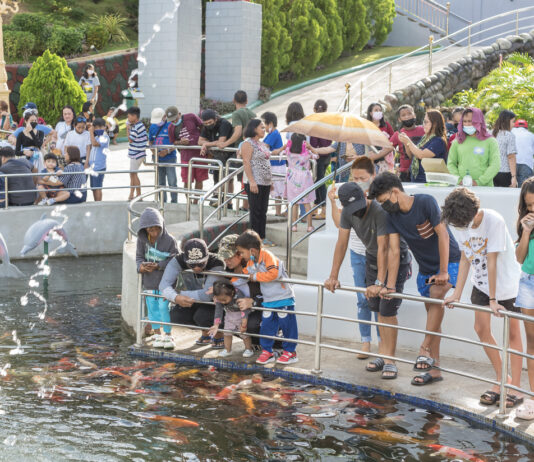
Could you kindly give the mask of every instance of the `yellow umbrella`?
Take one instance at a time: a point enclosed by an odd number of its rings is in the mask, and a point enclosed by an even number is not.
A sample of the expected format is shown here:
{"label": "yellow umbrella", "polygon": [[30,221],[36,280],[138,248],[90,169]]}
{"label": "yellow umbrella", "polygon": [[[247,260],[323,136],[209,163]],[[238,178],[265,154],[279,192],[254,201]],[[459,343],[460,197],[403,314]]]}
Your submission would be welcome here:
{"label": "yellow umbrella", "polygon": [[324,112],[322,113],[314,113],[298,121],[291,124],[282,131],[287,132],[293,132],[305,135],[312,136],[334,141],[356,143],[366,145],[385,147],[393,147],[387,136],[371,121],[347,112]]}

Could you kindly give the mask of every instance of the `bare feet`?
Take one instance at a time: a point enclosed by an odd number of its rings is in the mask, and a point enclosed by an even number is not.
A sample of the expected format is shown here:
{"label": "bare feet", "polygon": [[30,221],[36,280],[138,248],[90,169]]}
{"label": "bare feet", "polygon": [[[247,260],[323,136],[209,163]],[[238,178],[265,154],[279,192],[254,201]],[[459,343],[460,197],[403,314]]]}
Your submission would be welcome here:
{"label": "bare feet", "polygon": [[[366,352],[370,352],[370,342],[364,342],[362,345],[361,350]],[[357,353],[357,358],[361,360],[368,359],[369,357],[370,356],[360,353],[358,355]]]}

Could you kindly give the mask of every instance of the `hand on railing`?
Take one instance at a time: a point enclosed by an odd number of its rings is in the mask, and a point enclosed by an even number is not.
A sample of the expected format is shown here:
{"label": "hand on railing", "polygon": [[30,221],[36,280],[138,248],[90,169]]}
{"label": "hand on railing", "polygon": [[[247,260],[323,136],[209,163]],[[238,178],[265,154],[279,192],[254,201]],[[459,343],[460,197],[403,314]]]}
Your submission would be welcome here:
{"label": "hand on railing", "polygon": [[325,281],[324,286],[325,288],[333,293],[335,293],[335,290],[341,286],[340,282],[338,279],[330,277]]}

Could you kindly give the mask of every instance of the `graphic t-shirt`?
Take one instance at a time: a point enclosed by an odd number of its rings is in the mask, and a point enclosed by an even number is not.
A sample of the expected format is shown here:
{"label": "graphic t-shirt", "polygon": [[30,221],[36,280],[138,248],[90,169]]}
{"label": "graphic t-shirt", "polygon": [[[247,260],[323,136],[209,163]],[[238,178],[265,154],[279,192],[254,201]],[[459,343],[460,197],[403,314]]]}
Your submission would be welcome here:
{"label": "graphic t-shirt", "polygon": [[[424,275],[434,275],[440,272],[439,240],[434,228],[441,223],[441,212],[435,197],[425,194],[416,194],[411,208],[407,213],[401,212],[388,214],[388,234],[397,233],[405,239],[419,266],[419,272]],[[449,263],[458,263],[461,255],[458,244],[447,226],[447,231],[449,235]]]}
{"label": "graphic t-shirt", "polygon": [[[263,142],[268,145],[271,151],[281,148],[283,144],[282,138],[279,131],[275,129],[264,138]],[[281,166],[286,165],[286,160],[270,160],[271,166]]]}
{"label": "graphic t-shirt", "polygon": [[[172,125],[168,122],[164,122],[163,125],[155,124],[151,124],[149,128],[149,133],[148,135],[151,145],[158,146],[170,145],[171,143],[169,137],[169,126]],[[176,155],[176,150],[173,150],[164,156],[158,157],[158,163],[176,163],[177,158]]]}
{"label": "graphic t-shirt", "polygon": [[476,229],[470,228],[466,230],[457,229],[457,233],[460,243],[460,247],[471,264],[472,270],[471,281],[474,287],[489,296],[487,253],[498,252],[496,268],[497,273],[496,290],[495,297],[501,301],[516,298],[519,288],[520,266],[515,257],[515,247],[502,215],[491,209],[482,209],[484,215],[481,223]]}
{"label": "graphic t-shirt", "polygon": [[97,86],[100,86],[100,84],[98,76],[94,76],[92,77],[86,78],[82,76],[79,81],[79,84],[86,95],[87,101],[90,101],[94,97],[95,91]]}
{"label": "graphic t-shirt", "polygon": [[407,156],[403,143],[400,142],[399,137],[399,133],[404,133],[409,136],[413,143],[417,145],[425,133],[423,126],[417,126],[410,130],[403,127],[398,131],[394,133],[390,140],[396,149],[397,148],[400,154],[400,158],[399,160],[400,166],[399,170],[402,172],[409,171],[412,160]]}

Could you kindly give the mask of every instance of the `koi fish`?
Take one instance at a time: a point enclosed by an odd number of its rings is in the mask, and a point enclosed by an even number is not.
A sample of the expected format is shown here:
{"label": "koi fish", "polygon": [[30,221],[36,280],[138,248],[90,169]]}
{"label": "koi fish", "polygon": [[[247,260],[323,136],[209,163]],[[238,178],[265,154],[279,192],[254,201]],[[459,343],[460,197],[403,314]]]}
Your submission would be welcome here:
{"label": "koi fish", "polygon": [[165,435],[169,437],[171,442],[178,444],[185,444],[189,443],[189,441],[187,437],[183,434],[178,431],[171,426],[167,425],[167,428],[165,432]]}
{"label": "koi fish", "polygon": [[98,367],[96,364],[89,361],[85,359],[80,356],[77,356],[77,359],[79,363],[83,366],[89,367],[92,369],[98,369]]}
{"label": "koi fish", "polygon": [[382,409],[386,408],[385,407],[371,402],[366,400],[358,399],[354,401],[354,405],[364,408]]}
{"label": "koi fish", "polygon": [[184,419],[168,416],[154,414],[140,413],[135,413],[139,416],[151,420],[164,422],[176,427],[199,427],[198,423],[190,420]]}
{"label": "koi fish", "polygon": [[385,442],[392,443],[403,443],[420,444],[425,442],[400,433],[381,431],[371,430],[357,427],[347,430],[351,433],[355,433],[366,436]]}
{"label": "koi fish", "polygon": [[255,408],[254,402],[251,396],[250,396],[245,393],[240,393],[239,395],[241,399],[245,405],[248,413],[251,414],[252,412]]}
{"label": "koi fish", "polygon": [[180,372],[174,375],[173,374],[173,378],[177,379],[189,377],[193,375],[196,375],[199,371],[199,369],[190,369],[192,370],[188,370]]}
{"label": "koi fish", "polygon": [[279,404],[280,406],[287,407],[288,403],[282,399],[278,399],[274,397],[270,397],[258,394],[253,393],[249,393],[249,397],[250,396],[255,399],[261,401],[271,402]]}
{"label": "koi fish", "polygon": [[318,429],[317,422],[312,417],[302,414],[294,414],[297,418],[297,422],[298,422],[311,427],[315,429]]}
{"label": "koi fish", "polygon": [[82,351],[79,347],[75,347],[75,349],[78,355],[87,358],[93,358],[96,356],[93,354]]}
{"label": "koi fish", "polygon": [[459,458],[471,462],[486,462],[482,459],[481,459],[474,455],[466,453],[462,450],[455,448],[438,444],[430,444],[427,446],[440,454],[450,458]]}
{"label": "koi fish", "polygon": [[216,395],[215,394],[215,399],[219,400],[226,399],[236,390],[238,385],[236,384],[232,384],[227,386]]}

